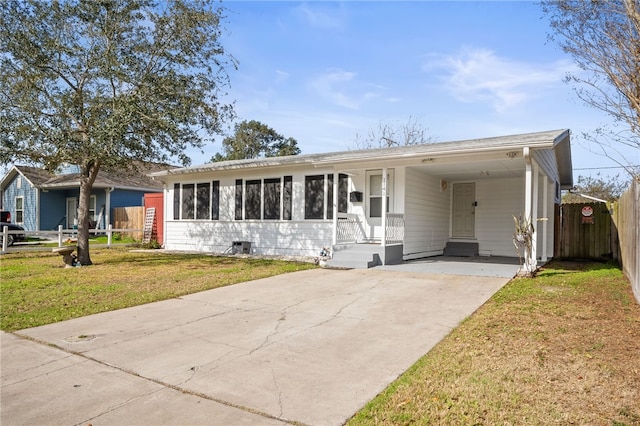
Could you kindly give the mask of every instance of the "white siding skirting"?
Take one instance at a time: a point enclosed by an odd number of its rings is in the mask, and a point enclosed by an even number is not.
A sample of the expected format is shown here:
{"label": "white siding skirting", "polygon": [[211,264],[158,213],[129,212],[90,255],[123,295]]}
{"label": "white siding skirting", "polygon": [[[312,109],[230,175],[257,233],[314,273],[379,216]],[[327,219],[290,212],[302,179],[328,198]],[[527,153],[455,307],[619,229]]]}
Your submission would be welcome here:
{"label": "white siding skirting", "polygon": [[231,252],[232,242],[237,241],[251,241],[251,254],[263,255],[318,256],[323,247],[330,247],[332,239],[332,221],[323,220],[287,221],[188,221],[167,221],[165,231],[166,249],[220,253]]}

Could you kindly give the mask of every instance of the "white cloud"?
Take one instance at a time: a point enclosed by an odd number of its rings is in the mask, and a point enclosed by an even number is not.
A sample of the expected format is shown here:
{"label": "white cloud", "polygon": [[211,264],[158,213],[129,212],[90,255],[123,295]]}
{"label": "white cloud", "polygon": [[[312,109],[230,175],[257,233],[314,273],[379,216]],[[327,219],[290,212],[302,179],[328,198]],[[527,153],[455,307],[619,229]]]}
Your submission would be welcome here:
{"label": "white cloud", "polygon": [[275,71],[276,77],[275,82],[277,83],[281,83],[287,81],[289,78],[290,74],[284,71],[278,70]]}
{"label": "white cloud", "polygon": [[464,102],[487,102],[498,112],[503,112],[513,107],[543,96],[546,91],[561,86],[563,79],[567,73],[576,69],[571,62],[564,60],[546,64],[518,61],[498,56],[494,51],[481,49],[463,49],[455,55],[441,56],[431,56],[423,66],[423,70],[430,71],[439,69],[444,71],[444,86],[458,100]]}
{"label": "white cloud", "polygon": [[304,3],[295,9],[298,14],[302,16],[306,23],[313,27],[327,29],[335,29],[344,27],[345,15],[345,8],[340,4],[337,8],[331,4],[320,4],[316,3],[312,5],[308,3]]}
{"label": "white cloud", "polygon": [[312,87],[318,95],[340,106],[351,109],[358,109],[362,99],[356,96],[352,96],[346,93],[353,83],[357,75],[356,73],[337,69],[333,69],[315,78],[311,83]]}

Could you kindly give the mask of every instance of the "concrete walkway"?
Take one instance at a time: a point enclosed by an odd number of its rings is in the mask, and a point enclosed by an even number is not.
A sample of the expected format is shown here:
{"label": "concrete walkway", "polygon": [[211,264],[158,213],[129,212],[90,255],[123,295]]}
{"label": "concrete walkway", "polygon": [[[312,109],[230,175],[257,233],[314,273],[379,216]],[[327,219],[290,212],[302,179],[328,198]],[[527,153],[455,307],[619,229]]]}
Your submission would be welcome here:
{"label": "concrete walkway", "polygon": [[507,282],[508,278],[468,276],[380,270],[335,270],[315,269],[249,282],[156,303],[76,319],[8,334],[1,333],[1,392],[0,421],[3,425],[30,424],[100,425],[213,424],[246,424],[277,425],[292,422],[311,425],[341,425],[401,374]]}

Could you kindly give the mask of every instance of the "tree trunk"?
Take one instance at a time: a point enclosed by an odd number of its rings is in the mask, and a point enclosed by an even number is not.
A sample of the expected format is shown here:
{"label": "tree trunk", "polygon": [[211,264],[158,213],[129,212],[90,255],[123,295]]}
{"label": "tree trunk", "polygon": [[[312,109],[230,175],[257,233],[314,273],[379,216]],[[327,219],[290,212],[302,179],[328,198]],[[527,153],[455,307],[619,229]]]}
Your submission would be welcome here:
{"label": "tree trunk", "polygon": [[90,225],[89,208],[89,204],[92,187],[99,170],[99,163],[90,162],[87,164],[82,165],[80,184],[80,188],[78,214],[78,240],[77,242],[78,260],[81,265],[92,265],[89,248],[89,231]]}

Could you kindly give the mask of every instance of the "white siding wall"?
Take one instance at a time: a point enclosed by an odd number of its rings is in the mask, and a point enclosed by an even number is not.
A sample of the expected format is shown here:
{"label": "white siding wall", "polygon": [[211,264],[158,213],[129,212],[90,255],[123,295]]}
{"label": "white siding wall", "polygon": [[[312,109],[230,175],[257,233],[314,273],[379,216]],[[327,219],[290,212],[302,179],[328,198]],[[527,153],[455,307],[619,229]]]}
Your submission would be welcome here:
{"label": "white siding wall", "polygon": [[513,178],[509,179],[493,179],[476,181],[476,197],[478,204],[476,208],[476,236],[479,243],[480,254],[487,256],[507,256],[512,257],[517,256],[512,240],[514,229],[513,215],[517,217],[523,213],[524,207],[524,195],[525,185],[524,178]]}
{"label": "white siding wall", "polygon": [[250,241],[252,246],[252,254],[275,255],[318,256],[323,247],[330,247],[332,235],[332,225],[330,221],[318,221],[306,220],[304,221],[275,221],[271,222],[251,221],[167,221],[167,226],[165,232],[165,248],[171,250],[191,250],[218,253],[229,252],[233,241]]}
{"label": "white siding wall", "polygon": [[[167,181],[165,192],[165,248],[171,250],[190,250],[219,253],[230,250],[233,241],[248,241],[252,243],[252,254],[277,255],[317,256],[323,248],[331,245],[333,220],[304,220],[304,180],[306,175],[315,175],[333,173],[332,169],[293,169],[289,168],[271,171],[267,174],[249,170],[184,176],[170,176]],[[235,179],[250,179],[281,178],[286,175],[292,176],[292,220],[234,220],[235,212]],[[220,183],[220,199],[219,220],[173,220],[173,191],[174,183],[194,183],[211,181],[217,179]]]}
{"label": "white siding wall", "polygon": [[404,198],[405,204],[405,228],[404,259],[412,259],[426,256],[441,255],[449,236],[450,197],[450,187],[441,192],[440,179],[429,175],[415,168],[406,168]]}

